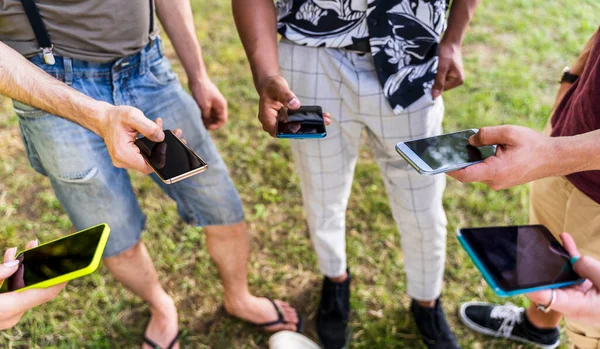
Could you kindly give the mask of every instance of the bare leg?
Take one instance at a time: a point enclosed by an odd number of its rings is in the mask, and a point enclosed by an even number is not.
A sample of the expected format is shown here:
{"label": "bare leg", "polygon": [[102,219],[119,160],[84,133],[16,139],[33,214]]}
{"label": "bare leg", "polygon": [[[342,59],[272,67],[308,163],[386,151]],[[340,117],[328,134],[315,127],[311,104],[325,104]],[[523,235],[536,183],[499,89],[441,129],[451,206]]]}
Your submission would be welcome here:
{"label": "bare leg", "polygon": [[[151,318],[145,332],[146,337],[152,340],[160,346],[167,346],[170,342],[178,333],[178,325],[177,310],[172,299],[165,291],[160,284],[156,270],[153,263],[143,242],[139,241],[138,243],[128,250],[118,255],[104,259],[104,263],[111,274],[125,286],[145,301],[149,303],[151,312]],[[173,348],[178,349],[180,344],[176,344]],[[151,347],[144,345],[145,349]]]}
{"label": "bare leg", "polygon": [[[248,290],[248,273],[247,269],[250,247],[247,225],[243,222],[234,225],[206,227],[206,231],[208,251],[218,268],[224,288],[225,306],[228,313],[249,322],[257,324],[277,320],[277,312],[267,298],[254,297]],[[296,312],[289,304],[279,301],[275,301],[281,310],[288,324],[268,327],[268,331],[274,331],[288,330],[295,331],[298,320]]]}
{"label": "bare leg", "polygon": [[562,314],[554,311],[550,311],[549,313],[545,313],[538,310],[535,304],[531,303],[526,310],[526,315],[529,320],[535,327],[540,328],[553,328],[558,326],[562,318]]}
{"label": "bare leg", "polygon": [[420,305],[421,307],[428,308],[434,308],[436,303],[436,300],[426,301],[421,301],[417,300],[416,303]]}

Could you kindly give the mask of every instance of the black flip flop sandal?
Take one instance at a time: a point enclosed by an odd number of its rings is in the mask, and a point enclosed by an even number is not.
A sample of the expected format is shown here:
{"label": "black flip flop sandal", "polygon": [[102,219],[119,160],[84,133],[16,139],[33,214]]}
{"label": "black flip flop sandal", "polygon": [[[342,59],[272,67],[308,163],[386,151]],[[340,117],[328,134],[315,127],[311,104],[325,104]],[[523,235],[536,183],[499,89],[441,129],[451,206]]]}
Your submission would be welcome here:
{"label": "black flip flop sandal", "polygon": [[[267,298],[273,305],[277,312],[278,318],[278,319],[273,321],[260,324],[256,324],[254,325],[260,328],[264,328],[279,324],[289,324],[285,320],[283,315],[281,311],[277,305],[274,301],[268,298]],[[298,311],[296,309],[296,313],[298,318],[298,322],[296,325],[297,329],[296,330],[297,333],[302,333],[304,328],[303,318],[302,317]]]}
{"label": "black flip flop sandal", "polygon": [[173,339],[167,347],[163,348],[145,336],[143,336],[143,340],[144,342],[152,347],[152,349],[172,349],[173,347],[177,342],[181,334],[181,332],[178,332],[174,339]]}

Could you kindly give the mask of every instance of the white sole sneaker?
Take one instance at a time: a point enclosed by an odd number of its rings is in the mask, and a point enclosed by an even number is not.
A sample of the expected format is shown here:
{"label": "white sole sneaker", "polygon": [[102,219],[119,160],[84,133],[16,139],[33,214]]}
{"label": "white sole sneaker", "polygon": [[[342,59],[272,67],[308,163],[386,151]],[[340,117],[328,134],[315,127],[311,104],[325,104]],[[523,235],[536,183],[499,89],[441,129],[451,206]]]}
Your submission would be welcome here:
{"label": "white sole sneaker", "polygon": [[554,349],[558,347],[560,343],[560,340],[557,340],[554,344],[545,345],[534,342],[522,337],[512,335],[507,337],[503,336],[497,332],[482,326],[470,320],[466,315],[466,307],[474,305],[479,305],[483,306],[490,305],[490,303],[473,301],[474,302],[467,302],[462,304],[460,308],[459,316],[462,322],[469,328],[474,331],[485,335],[492,336],[498,338],[504,338],[523,343],[530,344],[534,345],[540,348],[547,349]]}

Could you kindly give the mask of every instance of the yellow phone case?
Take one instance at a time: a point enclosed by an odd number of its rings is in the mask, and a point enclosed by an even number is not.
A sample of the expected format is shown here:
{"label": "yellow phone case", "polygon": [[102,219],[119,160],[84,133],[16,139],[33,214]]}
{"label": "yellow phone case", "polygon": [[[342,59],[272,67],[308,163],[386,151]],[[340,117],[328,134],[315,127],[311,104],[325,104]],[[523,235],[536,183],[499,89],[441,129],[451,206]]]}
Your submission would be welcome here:
{"label": "yellow phone case", "polygon": [[[16,290],[16,292],[21,292],[29,289],[40,288],[46,288],[72,280],[92,273],[98,268],[110,233],[110,227],[104,223],[64,236],[32,248],[33,249],[56,242],[57,241],[71,237],[74,235],[79,234],[103,225],[104,228],[95,252],[91,262],[87,267],[35,284]],[[0,285],[1,290],[4,282],[4,279]],[[24,250],[19,253],[20,254],[28,250]]]}

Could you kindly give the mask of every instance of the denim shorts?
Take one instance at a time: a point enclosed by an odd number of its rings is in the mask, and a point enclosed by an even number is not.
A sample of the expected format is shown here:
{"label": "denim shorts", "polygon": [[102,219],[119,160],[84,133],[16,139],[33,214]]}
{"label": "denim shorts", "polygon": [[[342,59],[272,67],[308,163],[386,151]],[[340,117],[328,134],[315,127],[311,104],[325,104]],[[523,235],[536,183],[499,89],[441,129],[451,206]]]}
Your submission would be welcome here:
{"label": "denim shorts", "polygon": [[[237,224],[245,219],[240,198],[229,176],[227,168],[203,124],[200,110],[195,101],[182,87],[167,58],[163,56],[162,42],[157,38],[138,53],[111,63],[94,63],[56,56],[56,65],[45,65],[41,55],[31,58],[32,62],[51,75],[90,97],[116,105],[128,105],[141,109],[149,119],[163,118],[165,129],[181,128],[189,146],[209,164],[205,172],[173,184],[165,185],[155,174],[151,175],[158,184],[177,204],[179,214],[187,223],[200,226]],[[49,178],[56,195],[77,230],[83,229],[101,223],[108,223],[112,231],[103,257],[114,256],[134,246],[140,238],[146,219],[139,206],[126,170],[114,167],[104,142],[99,136],[75,123],[15,101],[13,105],[19,119],[20,129],[30,163],[35,170]]]}

